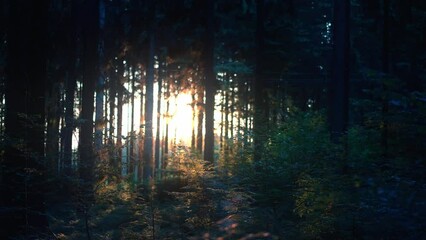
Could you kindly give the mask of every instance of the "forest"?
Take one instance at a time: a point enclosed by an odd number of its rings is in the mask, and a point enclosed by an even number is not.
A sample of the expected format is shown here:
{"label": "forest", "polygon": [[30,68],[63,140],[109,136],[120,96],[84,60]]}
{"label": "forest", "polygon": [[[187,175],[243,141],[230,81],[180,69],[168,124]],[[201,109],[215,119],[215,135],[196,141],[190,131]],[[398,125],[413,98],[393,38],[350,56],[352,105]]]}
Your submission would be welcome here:
{"label": "forest", "polygon": [[331,239],[426,239],[426,1],[422,0],[0,0],[0,239],[56,239],[60,240],[97,239],[217,239]]}

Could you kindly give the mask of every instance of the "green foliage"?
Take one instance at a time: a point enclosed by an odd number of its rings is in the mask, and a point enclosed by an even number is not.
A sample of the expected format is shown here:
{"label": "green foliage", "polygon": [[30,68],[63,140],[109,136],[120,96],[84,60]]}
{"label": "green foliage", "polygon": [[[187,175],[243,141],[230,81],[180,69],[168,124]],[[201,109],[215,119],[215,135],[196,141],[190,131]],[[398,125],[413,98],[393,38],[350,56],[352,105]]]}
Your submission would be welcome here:
{"label": "green foliage", "polygon": [[342,149],[330,142],[323,114],[316,112],[295,112],[270,135],[269,140],[265,145],[266,150],[261,160],[242,167],[238,175],[242,178],[242,185],[248,187],[253,194],[255,209],[257,213],[258,220],[268,227],[271,232],[281,237],[288,236],[295,238],[313,238],[334,232],[334,226],[336,219],[336,214],[333,206],[339,201],[339,190],[333,188],[335,171],[343,164],[335,164],[337,158],[342,155]]}

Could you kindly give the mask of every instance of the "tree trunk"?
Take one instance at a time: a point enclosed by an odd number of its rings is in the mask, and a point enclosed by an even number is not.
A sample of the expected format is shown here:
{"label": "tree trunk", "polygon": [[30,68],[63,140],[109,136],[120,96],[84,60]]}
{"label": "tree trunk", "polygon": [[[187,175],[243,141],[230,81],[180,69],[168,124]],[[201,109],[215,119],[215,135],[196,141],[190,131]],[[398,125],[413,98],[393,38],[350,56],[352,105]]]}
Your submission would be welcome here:
{"label": "tree trunk", "polygon": [[249,106],[250,108],[249,95],[250,86],[249,88],[249,82],[246,82],[246,86],[244,90],[244,122],[245,120],[244,125],[245,126],[244,133],[245,131],[244,138],[244,146],[247,150],[248,149],[249,141],[249,134],[248,134],[250,130],[249,122],[250,116],[251,116]]}
{"label": "tree trunk", "polygon": [[225,117],[224,119],[225,106],[224,102],[225,102],[225,89],[224,87],[221,91],[221,105],[220,103],[221,108],[220,113],[221,111],[220,129],[220,146],[221,152],[224,148],[224,125]]}
{"label": "tree trunk", "polygon": [[230,142],[229,150],[232,152],[233,147],[234,131],[234,114],[235,100],[235,96],[233,84],[232,82],[230,85],[231,89],[230,90],[230,118],[231,116],[230,123],[230,141],[227,142]]}
{"label": "tree trunk", "polygon": [[340,142],[341,138],[346,134],[348,122],[348,96],[349,74],[349,61],[350,39],[349,32],[350,10],[350,0],[334,0],[334,18],[333,41],[334,44],[333,49],[332,74],[329,90],[330,98],[330,120],[329,118],[331,137],[332,141],[336,142]]}
{"label": "tree trunk", "polygon": [[128,152],[129,158],[129,164],[130,162],[129,172],[130,174],[135,173],[136,165],[134,153],[134,149],[135,135],[136,137],[134,130],[134,113],[135,111],[134,106],[135,98],[134,100],[135,92],[135,68],[133,65],[131,68],[131,77],[132,75],[131,82],[131,115],[130,126],[129,147],[129,154]]}
{"label": "tree trunk", "polygon": [[[169,144],[169,121],[170,120],[166,120],[165,132],[164,149],[164,155],[165,155],[163,160],[164,164],[163,163],[163,168],[164,170],[167,166],[168,162]],[[166,104],[166,115],[168,119],[170,119],[170,99],[169,101],[170,95],[170,80],[167,84],[166,89],[166,94],[165,94],[167,99]]]}
{"label": "tree trunk", "polygon": [[230,82],[229,73],[226,73],[225,82],[225,92],[224,90],[225,98],[224,108],[225,110],[225,120],[224,126],[225,124],[224,131],[224,155],[225,161],[227,161],[229,156],[229,116],[230,112],[229,107],[229,86]]}
{"label": "tree trunk", "polygon": [[61,76],[58,72],[54,78],[47,81],[49,81],[46,97],[47,98],[46,105],[47,120],[46,137],[46,155],[47,161],[49,168],[49,173],[53,176],[58,175],[59,153],[59,135],[60,113],[60,86],[57,79]]}
{"label": "tree trunk", "polygon": [[214,71],[214,0],[207,0],[206,6],[207,22],[206,30],[205,47],[204,64],[205,62],[205,88],[206,92],[205,109],[205,119],[206,117],[205,126],[205,133],[204,156],[204,160],[212,164],[214,163],[214,113],[215,103],[216,83],[216,79]]}
{"label": "tree trunk", "polygon": [[103,135],[104,135],[103,142],[103,144],[108,146],[109,142],[109,130],[108,125],[109,119],[108,121],[109,115],[109,91],[110,91],[106,85],[110,83],[106,82],[105,81],[106,90],[105,88],[104,99],[105,97],[104,102],[104,123],[105,123]]}
{"label": "tree trunk", "polygon": [[147,70],[146,89],[145,114],[145,130],[144,149],[143,156],[144,164],[143,179],[144,183],[148,183],[152,178],[152,167],[153,155],[152,151],[153,145],[153,95],[154,71],[154,66],[155,62],[154,55],[154,34],[152,29],[149,36],[149,53]]}
{"label": "tree trunk", "polygon": [[254,115],[253,119],[254,149],[254,161],[260,160],[262,155],[263,149],[263,145],[266,140],[265,131],[266,133],[267,110],[264,108],[267,103],[265,102],[266,98],[265,93],[263,78],[264,67],[263,63],[264,61],[263,57],[264,53],[264,0],[257,0],[256,5],[257,9],[256,30],[256,67],[255,71],[254,94]]}
{"label": "tree trunk", "polygon": [[66,88],[65,93],[66,91],[65,106],[65,126],[63,130],[63,168],[65,176],[69,176],[71,173],[72,165],[71,167],[72,159],[72,135],[74,127],[74,96],[76,85],[76,81],[74,76],[70,76],[66,78]]}
{"label": "tree trunk", "polygon": [[98,41],[99,19],[99,4],[98,0],[89,0],[85,5],[82,14],[85,18],[85,24],[82,30],[83,48],[83,77],[82,104],[80,118],[82,121],[79,136],[79,150],[80,156],[79,169],[80,177],[82,180],[82,191],[88,201],[93,201],[93,196],[94,170],[95,165],[94,163],[95,157],[93,149],[93,140],[94,124],[93,120],[94,108],[94,97],[96,80],[99,78],[98,59]]}
{"label": "tree trunk", "polygon": [[123,167],[126,167],[123,165],[122,150],[122,137],[123,107],[123,87],[121,83],[121,77],[123,73],[123,71],[121,67],[121,65],[119,65],[118,70],[118,75],[116,80],[117,102],[117,140],[116,144],[117,154],[117,165],[120,170],[119,172],[122,172]]}
{"label": "tree trunk", "polygon": [[115,103],[117,88],[117,82],[116,84],[117,79],[116,72],[115,74],[114,69],[112,69],[109,79],[109,136],[108,136],[110,145],[113,145],[115,141],[114,142],[115,120],[115,107],[116,109]]}
{"label": "tree trunk", "polygon": [[197,142],[196,147],[197,145],[197,151],[201,154],[203,151],[203,133],[204,113],[204,88],[201,86],[198,87],[197,100],[198,109],[197,134]]}
{"label": "tree trunk", "polygon": [[225,88],[224,95],[225,93],[225,101],[224,105],[225,117],[225,125],[224,129],[225,141],[225,148],[228,149],[229,131],[229,92],[229,77],[228,73],[226,73]]}
{"label": "tree trunk", "polygon": [[98,18],[99,24],[99,41],[98,45],[99,45],[98,51],[99,73],[98,79],[96,86],[96,94],[95,127],[95,148],[96,152],[100,151],[102,147],[103,143],[104,114],[104,98],[105,78],[103,70],[104,66],[103,67],[104,55],[104,41],[103,37],[105,18],[105,6],[103,0],[99,0],[99,20]]}
{"label": "tree trunk", "polygon": [[138,178],[138,182],[142,180],[143,174],[142,169],[143,171],[143,157],[144,137],[144,133],[143,135],[145,121],[144,108],[145,108],[144,101],[145,97],[144,90],[144,85],[146,82],[142,75],[140,78],[140,92],[141,90],[140,97],[140,108],[139,129],[139,133],[138,138],[139,136],[138,143],[138,157],[137,162],[138,160],[137,168],[138,166],[137,172]]}
{"label": "tree trunk", "polygon": [[383,127],[381,132],[381,136],[382,154],[383,158],[386,159],[388,155],[388,114],[389,110],[388,97],[388,88],[386,82],[389,72],[389,65],[390,67],[389,58],[389,52],[390,48],[389,43],[389,22],[390,0],[383,0],[383,37],[382,60],[382,70],[384,74],[384,77],[382,81],[382,92],[383,90],[382,97],[382,121]]}
{"label": "tree trunk", "polygon": [[98,80],[96,88],[96,103],[95,124],[95,149],[96,151],[100,151],[102,149],[103,141],[104,115],[104,108],[103,110],[104,104],[104,77],[102,72],[98,78]]}
{"label": "tree trunk", "polygon": [[8,47],[5,90],[5,134],[9,140],[4,149],[0,195],[0,203],[2,207],[0,235],[1,239],[20,238],[18,239],[41,238],[47,234],[48,222],[44,202],[45,183],[44,146],[45,102],[45,91],[47,74],[46,70],[47,62],[47,37],[48,11],[49,1],[45,0],[31,1],[15,0],[10,2],[10,23],[7,36]]}
{"label": "tree trunk", "polygon": [[196,87],[194,82],[191,87],[191,99],[192,119],[191,145],[191,150],[195,150],[196,143],[195,128],[196,111],[195,107],[196,103],[196,97],[195,99],[196,93]]}
{"label": "tree trunk", "polygon": [[161,163],[161,138],[160,134],[161,126],[161,110],[162,90],[162,81],[164,77],[164,71],[163,67],[162,62],[159,63],[158,74],[158,81],[157,102],[157,127],[156,131],[155,150],[155,175],[161,177],[160,173],[162,161]]}

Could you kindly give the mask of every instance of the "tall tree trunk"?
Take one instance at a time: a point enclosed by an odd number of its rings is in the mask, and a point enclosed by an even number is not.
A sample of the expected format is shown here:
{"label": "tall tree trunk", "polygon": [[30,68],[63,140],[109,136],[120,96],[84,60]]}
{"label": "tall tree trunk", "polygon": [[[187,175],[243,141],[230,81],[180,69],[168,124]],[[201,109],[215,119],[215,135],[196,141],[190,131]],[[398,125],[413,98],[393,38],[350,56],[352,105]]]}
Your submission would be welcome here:
{"label": "tall tree trunk", "polygon": [[95,149],[96,151],[100,151],[102,149],[103,141],[104,116],[104,89],[105,81],[102,72],[98,78],[96,89],[96,100],[95,121]]}
{"label": "tall tree trunk", "polygon": [[144,148],[143,157],[144,163],[143,180],[145,184],[152,179],[152,170],[153,152],[152,154],[153,146],[153,94],[154,72],[154,66],[155,62],[154,55],[154,33],[151,28],[149,38],[149,51],[147,71],[146,88],[145,114],[145,131]]}
{"label": "tall tree trunk", "polygon": [[191,87],[191,100],[192,118],[192,124],[191,141],[191,150],[195,151],[195,144],[196,140],[195,131],[195,127],[196,111],[195,107],[196,103],[196,97],[195,99],[196,93],[196,87],[194,82]]}
{"label": "tall tree trunk", "polygon": [[109,71],[108,85],[109,93],[108,91],[109,99],[109,112],[108,123],[109,121],[108,134],[109,164],[112,168],[114,174],[118,179],[121,173],[120,168],[120,160],[118,155],[117,144],[118,144],[115,139],[116,121],[116,110],[117,106],[115,101],[117,97],[118,75],[115,71],[116,70],[115,66]]}
{"label": "tall tree trunk", "polygon": [[59,135],[60,113],[60,84],[57,82],[60,74],[56,73],[54,79],[48,79],[49,82],[46,93],[46,111],[47,115],[46,144],[46,156],[49,168],[49,173],[54,176],[58,174],[59,154]]}
{"label": "tall tree trunk", "polygon": [[231,116],[230,123],[230,140],[231,140],[230,149],[232,152],[232,148],[234,136],[234,115],[235,99],[235,95],[234,90],[233,83],[231,83],[230,95],[230,118]]}
{"label": "tall tree trunk", "polygon": [[197,103],[198,109],[197,107],[198,112],[197,131],[197,144],[196,142],[197,151],[201,154],[203,151],[203,133],[204,113],[204,88],[201,86],[198,87],[197,99]]}
{"label": "tall tree trunk", "polygon": [[40,238],[47,233],[48,222],[45,210],[44,199],[45,186],[44,143],[45,103],[45,89],[47,74],[46,70],[47,62],[47,20],[49,1],[45,0],[29,1],[15,0],[10,2],[10,23],[7,36],[8,47],[5,90],[5,134],[9,140],[5,146],[1,172],[2,172],[0,195],[0,203],[2,207],[0,235],[1,239],[20,238],[18,239]]}
{"label": "tall tree trunk", "polygon": [[155,145],[155,175],[161,177],[160,173],[162,161],[161,163],[161,138],[160,134],[161,130],[161,111],[162,89],[162,82],[165,75],[163,71],[164,71],[163,61],[162,63],[160,59],[160,61],[158,71],[158,80],[157,101],[157,112],[156,110],[157,116],[156,136]]}
{"label": "tall tree trunk", "polygon": [[[103,143],[104,145],[108,145],[109,143],[109,130],[108,126],[109,108],[109,91],[108,87],[106,87],[104,95],[104,118],[105,124],[104,131],[103,135],[104,135]],[[106,82],[105,84],[110,84]]]}
{"label": "tall tree trunk", "polygon": [[254,149],[254,160],[256,161],[260,160],[262,155],[263,149],[263,145],[266,140],[265,130],[266,132],[267,110],[265,109],[266,101],[263,76],[264,68],[263,62],[264,62],[263,56],[264,58],[264,0],[257,0],[256,3],[257,10],[256,29],[256,67],[255,71],[254,92],[254,115],[253,119]]}
{"label": "tall tree trunk", "polygon": [[97,152],[101,150],[103,143],[104,114],[104,97],[105,79],[105,75],[103,71],[104,65],[103,67],[104,55],[104,41],[103,37],[105,18],[105,7],[104,0],[99,0],[99,17],[98,21],[99,27],[98,59],[99,65],[99,75],[97,80],[96,89],[96,99],[95,122],[95,149]]}
{"label": "tall tree trunk", "polygon": [[98,61],[98,42],[99,20],[99,4],[98,0],[88,0],[82,10],[82,15],[85,21],[85,24],[82,30],[83,48],[83,79],[82,102],[80,118],[82,121],[79,136],[79,150],[80,156],[79,169],[80,177],[82,181],[82,190],[86,200],[90,202],[93,201],[93,191],[95,159],[93,148],[93,141],[94,123],[93,119],[94,109],[94,95],[96,82],[99,76]]}
{"label": "tall tree trunk", "polygon": [[382,121],[383,127],[381,133],[381,139],[382,155],[385,160],[388,155],[388,115],[389,109],[388,98],[387,93],[388,95],[388,88],[386,82],[389,72],[389,65],[390,67],[389,58],[389,52],[390,48],[389,43],[389,22],[390,0],[383,0],[383,36],[382,59],[382,70],[384,74],[384,77],[382,81]]}
{"label": "tall tree trunk", "polygon": [[[144,85],[146,85],[146,80],[147,79],[142,76],[140,78],[140,113],[139,120],[138,149],[138,160],[137,158],[138,164],[138,175],[138,182],[142,181],[143,175],[143,165],[144,139],[144,135],[145,113],[145,102],[144,102],[146,94],[144,92]],[[140,70],[143,71],[143,69]]]}
{"label": "tall tree trunk", "polygon": [[224,89],[222,89],[221,92],[221,105],[220,103],[221,108],[220,113],[221,111],[220,129],[220,148],[222,152],[224,145],[224,125],[225,117],[224,119],[225,111],[225,93],[226,93]]}
{"label": "tall tree trunk", "polygon": [[245,126],[244,133],[245,131],[244,138],[244,146],[247,150],[248,147],[249,141],[249,134],[248,134],[250,130],[249,121],[251,115],[250,112],[249,105],[250,107],[249,97],[249,93],[250,87],[249,82],[246,82],[246,86],[243,93],[244,95],[244,122],[245,120],[244,125]]}
{"label": "tall tree trunk", "polygon": [[[169,145],[169,120],[166,121],[165,131],[164,150],[164,156],[165,154],[163,161],[164,161],[163,168],[164,169],[166,168],[168,163]],[[167,99],[166,104],[166,113],[167,119],[170,119],[170,80],[167,84],[166,88],[166,92],[165,94]]]}
{"label": "tall tree trunk", "polygon": [[224,106],[225,116],[225,142],[226,144],[229,138],[229,111],[230,113],[229,106],[229,76],[227,72],[226,77],[225,85],[226,85],[224,93],[225,95],[225,102]]}
{"label": "tall tree trunk", "polygon": [[117,140],[116,144],[117,152],[117,165],[119,168],[121,173],[124,166],[125,167],[123,164],[122,147],[123,147],[122,141],[122,137],[123,107],[123,87],[121,82],[121,78],[123,74],[123,69],[122,71],[121,65],[119,65],[118,70],[118,75],[116,80],[117,102]]}
{"label": "tall tree trunk", "polygon": [[349,66],[350,35],[349,34],[350,8],[350,0],[334,0],[334,11],[333,48],[332,74],[329,88],[330,100],[330,117],[329,122],[332,141],[337,142],[346,134],[348,122],[348,95],[349,75],[350,71]]}
{"label": "tall tree trunk", "polygon": [[109,79],[109,134],[108,139],[109,137],[109,142],[112,146],[114,144],[114,140],[115,122],[115,107],[116,109],[115,103],[117,88],[117,78],[116,74],[113,69]]}
{"label": "tall tree trunk", "polygon": [[225,92],[224,90],[225,97],[225,101],[224,105],[225,111],[225,120],[224,126],[225,124],[224,131],[224,137],[225,153],[224,151],[225,160],[228,160],[229,150],[229,106],[229,73],[226,73],[225,82]]}
{"label": "tall tree trunk", "polygon": [[216,79],[214,71],[214,0],[207,0],[206,6],[207,22],[206,30],[205,47],[204,64],[205,62],[205,88],[206,92],[205,109],[205,133],[204,156],[204,160],[210,163],[214,163],[214,113],[215,103],[216,83]]}
{"label": "tall tree trunk", "polygon": [[129,147],[129,164],[130,162],[129,172],[130,174],[135,173],[136,163],[135,164],[134,148],[135,136],[136,136],[134,132],[134,116],[135,108],[134,104],[135,100],[135,68],[133,65],[131,68],[131,107],[131,115],[130,126]]}
{"label": "tall tree trunk", "polygon": [[64,158],[63,159],[64,169],[64,173],[67,177],[71,174],[72,164],[72,135],[74,128],[74,97],[76,86],[76,79],[73,73],[71,77],[70,75],[66,80],[66,85],[65,118],[65,127],[63,131],[63,140],[64,144],[63,149]]}

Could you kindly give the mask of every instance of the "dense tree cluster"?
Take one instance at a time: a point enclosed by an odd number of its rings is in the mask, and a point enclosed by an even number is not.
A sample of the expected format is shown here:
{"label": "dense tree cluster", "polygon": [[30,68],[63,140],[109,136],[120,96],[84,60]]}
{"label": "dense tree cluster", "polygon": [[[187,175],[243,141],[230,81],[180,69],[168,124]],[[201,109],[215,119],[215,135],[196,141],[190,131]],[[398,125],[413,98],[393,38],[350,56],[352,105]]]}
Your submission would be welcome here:
{"label": "dense tree cluster", "polygon": [[426,2],[419,0],[202,0],[1,0],[0,39],[0,239],[188,239],[358,239],[424,239],[426,183],[424,175],[426,148]]}

